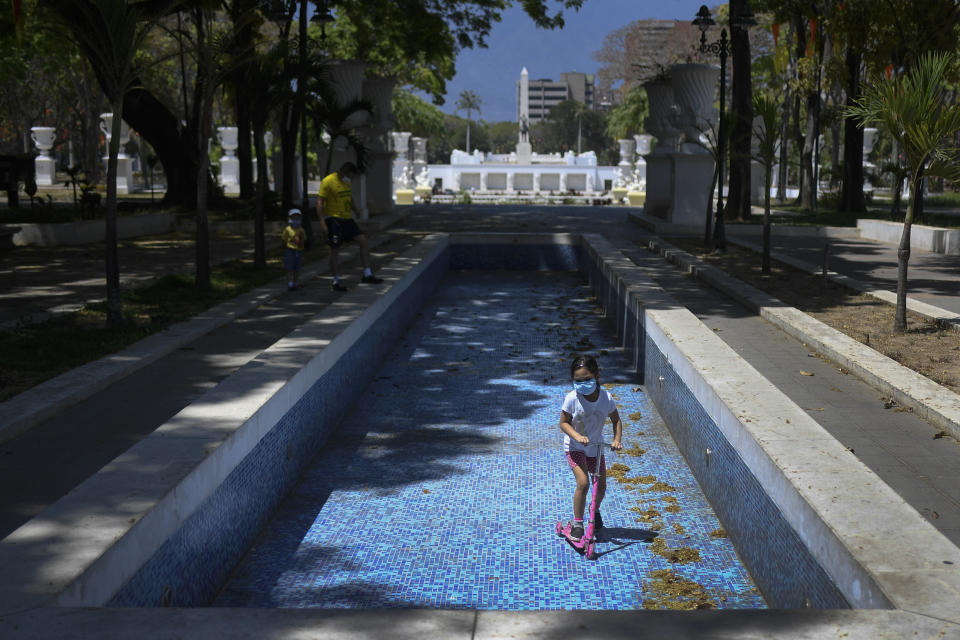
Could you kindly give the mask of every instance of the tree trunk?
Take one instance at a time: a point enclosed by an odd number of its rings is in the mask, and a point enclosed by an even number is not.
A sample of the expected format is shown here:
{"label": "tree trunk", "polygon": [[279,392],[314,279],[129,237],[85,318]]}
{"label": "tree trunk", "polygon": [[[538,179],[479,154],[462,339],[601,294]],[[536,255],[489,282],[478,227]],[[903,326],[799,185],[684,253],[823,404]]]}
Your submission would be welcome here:
{"label": "tree trunk", "polygon": [[806,104],[807,108],[806,129],[801,155],[801,181],[800,204],[802,208],[812,210],[816,205],[816,187],[814,172],[814,152],[816,133],[816,111],[819,100],[819,96],[816,92],[812,92],[807,95]]}
{"label": "tree trunk", "polygon": [[717,184],[719,173],[719,163],[715,161],[713,176],[710,185],[709,195],[707,205],[705,226],[704,245],[707,249],[712,249],[713,238],[712,229],[712,221],[714,213],[714,194]]}
{"label": "tree trunk", "polygon": [[237,154],[239,166],[239,198],[243,200],[249,200],[254,192],[252,155],[251,151],[251,120],[249,102],[243,95],[243,90],[237,86],[236,113],[238,136],[238,145]]}
{"label": "tree trunk", "polygon": [[[731,68],[732,80],[730,117],[731,115],[730,164],[727,205],[725,211],[726,219],[750,220],[751,153],[752,125],[753,118],[750,46],[748,32],[744,29],[737,27],[731,27]],[[746,9],[746,0],[730,0],[731,22],[735,22]]]}
{"label": "tree trunk", "polygon": [[123,100],[119,95],[112,98],[113,116],[111,130],[111,138],[108,150],[108,160],[106,194],[105,233],[105,269],[107,296],[107,310],[106,323],[108,328],[117,328],[123,325],[122,306],[120,294],[119,263],[117,239],[116,213],[117,207],[117,191],[116,186],[120,140],[123,117]]}
{"label": "tree trunk", "polygon": [[922,168],[911,178],[911,191],[906,215],[904,220],[902,233],[897,253],[898,259],[897,282],[897,296],[894,326],[894,331],[901,332],[906,332],[907,328],[906,315],[906,307],[908,272],[908,265],[911,251],[910,246],[911,227],[913,222],[916,202],[922,198]]}
{"label": "tree trunk", "polygon": [[197,163],[198,167],[196,197],[195,278],[195,287],[200,290],[207,290],[211,289],[210,266],[210,247],[207,211],[207,182],[204,178],[206,174],[207,146],[209,139],[209,132],[212,96],[204,96],[201,101],[197,156]]}
{"label": "tree trunk", "polygon": [[293,196],[294,184],[298,177],[295,170],[296,162],[296,146],[299,120],[292,104],[286,104],[281,108],[280,115],[281,169],[281,183],[280,188],[282,207],[285,211],[295,205]]}
{"label": "tree trunk", "polygon": [[772,178],[772,158],[770,158],[768,163],[764,166],[765,178],[764,213],[762,235],[762,273],[766,274],[770,274],[770,265],[771,241],[770,237],[771,231],[770,208],[770,193]]}
{"label": "tree trunk", "polygon": [[[254,242],[255,246],[254,259],[254,268],[261,269],[266,268],[265,245],[265,201],[268,188],[268,163],[264,139],[266,117],[259,113],[253,120],[253,140],[257,163],[257,175],[255,197],[255,227]],[[303,219],[308,217],[308,212],[304,212]]]}
{"label": "tree trunk", "polygon": [[[841,198],[838,207],[838,211],[861,212],[866,211],[863,189],[864,178],[862,161],[864,140],[863,131],[857,124],[854,118],[845,118],[844,123],[844,141],[843,180]],[[852,46],[848,46],[845,58],[848,78],[846,105],[850,107],[860,95],[859,82],[861,61],[859,53]]]}
{"label": "tree trunk", "polygon": [[196,142],[195,129],[190,123],[185,127],[181,127],[180,121],[160,102],[146,90],[134,88],[125,95],[123,103],[123,110],[127,122],[150,143],[163,167],[167,184],[167,191],[163,201],[165,205],[178,205],[190,209],[195,204],[198,169],[196,165]]}

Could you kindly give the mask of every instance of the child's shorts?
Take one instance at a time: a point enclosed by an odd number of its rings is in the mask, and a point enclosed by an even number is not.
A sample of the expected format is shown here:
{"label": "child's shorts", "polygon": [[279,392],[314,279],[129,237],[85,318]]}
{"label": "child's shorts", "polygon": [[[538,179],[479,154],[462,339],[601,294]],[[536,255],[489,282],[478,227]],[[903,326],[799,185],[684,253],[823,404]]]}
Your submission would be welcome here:
{"label": "child's shorts", "polygon": [[288,271],[299,271],[302,263],[302,251],[297,250],[287,247],[285,251],[283,263],[284,263],[284,268]]}
{"label": "child's shorts", "polygon": [[[567,451],[565,453],[567,462],[572,470],[578,467],[586,468],[588,472],[593,473],[596,467],[597,457],[587,457],[584,451]],[[605,476],[605,459],[602,458],[599,475]]]}

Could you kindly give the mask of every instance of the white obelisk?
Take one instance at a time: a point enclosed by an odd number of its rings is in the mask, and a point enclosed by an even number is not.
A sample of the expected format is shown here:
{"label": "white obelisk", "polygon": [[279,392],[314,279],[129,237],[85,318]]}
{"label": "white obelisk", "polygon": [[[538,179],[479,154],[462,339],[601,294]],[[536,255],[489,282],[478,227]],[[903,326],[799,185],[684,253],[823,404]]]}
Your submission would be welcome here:
{"label": "white obelisk", "polygon": [[518,116],[519,138],[518,144],[516,150],[517,160],[518,164],[529,164],[532,157],[532,147],[529,141],[529,80],[527,68],[523,67],[519,84],[518,101]]}

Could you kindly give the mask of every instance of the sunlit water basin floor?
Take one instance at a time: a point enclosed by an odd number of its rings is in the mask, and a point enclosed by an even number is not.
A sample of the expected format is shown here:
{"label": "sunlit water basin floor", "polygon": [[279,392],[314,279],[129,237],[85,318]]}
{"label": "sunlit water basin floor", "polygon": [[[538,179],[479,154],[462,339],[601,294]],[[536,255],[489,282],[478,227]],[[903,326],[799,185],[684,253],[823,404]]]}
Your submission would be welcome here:
{"label": "sunlit water basin floor", "polygon": [[[280,508],[213,604],[217,606],[359,608],[404,607],[501,609],[506,610],[675,608],[762,608],[766,606],[656,411],[608,329],[586,283],[578,273],[498,272],[451,272],[297,486]],[[610,477],[602,510],[606,526],[596,562],[586,560],[555,535],[555,522],[572,518],[573,477],[563,458],[558,409],[569,386],[569,363],[577,353],[596,354],[602,367],[601,380],[613,395],[624,423],[625,453],[607,452],[607,467],[617,466],[620,478]]]}

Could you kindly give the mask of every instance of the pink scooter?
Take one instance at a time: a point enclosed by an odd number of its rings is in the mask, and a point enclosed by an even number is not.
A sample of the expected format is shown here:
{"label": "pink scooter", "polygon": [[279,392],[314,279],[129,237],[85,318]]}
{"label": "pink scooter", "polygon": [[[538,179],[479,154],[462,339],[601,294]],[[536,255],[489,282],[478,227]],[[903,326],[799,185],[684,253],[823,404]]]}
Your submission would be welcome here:
{"label": "pink scooter", "polygon": [[589,513],[589,523],[585,525],[583,537],[578,540],[571,536],[572,523],[565,524],[561,522],[556,522],[556,531],[559,536],[564,537],[569,544],[580,553],[584,554],[587,559],[594,560],[598,557],[596,551],[596,514],[598,506],[596,498],[597,494],[597,486],[599,479],[598,473],[604,462],[603,442],[598,445],[598,453],[596,465],[593,473],[589,473],[591,489],[591,499]]}

